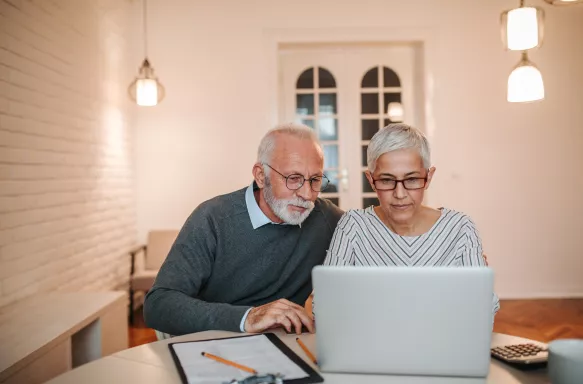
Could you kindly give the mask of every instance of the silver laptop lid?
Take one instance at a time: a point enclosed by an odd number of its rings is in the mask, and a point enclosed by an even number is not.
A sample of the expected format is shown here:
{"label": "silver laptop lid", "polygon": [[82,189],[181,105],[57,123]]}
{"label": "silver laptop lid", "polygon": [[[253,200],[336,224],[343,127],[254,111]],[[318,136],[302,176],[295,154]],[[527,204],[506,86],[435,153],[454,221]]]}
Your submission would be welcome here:
{"label": "silver laptop lid", "polygon": [[312,270],[316,321],[317,359],[323,372],[345,372],[484,377],[488,374],[490,360],[490,347],[493,316],[492,312],[493,272],[488,268],[466,267],[346,267],[320,266]]}

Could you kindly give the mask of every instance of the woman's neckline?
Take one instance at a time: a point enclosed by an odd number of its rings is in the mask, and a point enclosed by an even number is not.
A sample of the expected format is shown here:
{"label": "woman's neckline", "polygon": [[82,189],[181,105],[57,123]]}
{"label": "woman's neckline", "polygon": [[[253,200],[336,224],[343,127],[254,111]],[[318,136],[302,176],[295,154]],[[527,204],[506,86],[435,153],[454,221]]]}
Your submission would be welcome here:
{"label": "woman's neckline", "polygon": [[373,206],[369,206],[366,210],[371,214],[391,233],[402,238],[409,238],[411,239],[426,235],[432,232],[448,211],[447,208],[441,207],[437,209],[441,212],[439,217],[437,219],[431,226],[428,230],[418,235],[401,235],[397,233],[386,224],[376,212]]}

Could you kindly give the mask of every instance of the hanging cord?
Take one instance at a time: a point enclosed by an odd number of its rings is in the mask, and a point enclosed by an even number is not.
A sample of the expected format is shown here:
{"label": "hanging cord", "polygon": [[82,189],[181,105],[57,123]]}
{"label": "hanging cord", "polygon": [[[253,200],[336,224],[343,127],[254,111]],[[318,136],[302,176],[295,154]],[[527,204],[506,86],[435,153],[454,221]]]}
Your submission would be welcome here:
{"label": "hanging cord", "polygon": [[143,23],[144,43],[144,51],[145,57],[147,60],[148,55],[147,46],[147,0],[143,0]]}

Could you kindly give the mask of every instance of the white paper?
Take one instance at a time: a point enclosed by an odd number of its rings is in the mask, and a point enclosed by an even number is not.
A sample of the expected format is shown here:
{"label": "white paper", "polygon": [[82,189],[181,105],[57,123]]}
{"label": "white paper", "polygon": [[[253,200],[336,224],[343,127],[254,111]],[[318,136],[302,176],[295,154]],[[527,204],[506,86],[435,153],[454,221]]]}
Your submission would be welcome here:
{"label": "white paper", "polygon": [[253,374],[222,363],[217,362],[201,355],[203,351],[246,366],[255,370],[261,375],[268,374],[281,374],[285,380],[297,379],[308,377],[307,373],[292,361],[264,335],[255,336],[182,343],[173,344],[173,348],[182,366],[189,384],[214,384],[228,382],[234,379],[240,380]]}

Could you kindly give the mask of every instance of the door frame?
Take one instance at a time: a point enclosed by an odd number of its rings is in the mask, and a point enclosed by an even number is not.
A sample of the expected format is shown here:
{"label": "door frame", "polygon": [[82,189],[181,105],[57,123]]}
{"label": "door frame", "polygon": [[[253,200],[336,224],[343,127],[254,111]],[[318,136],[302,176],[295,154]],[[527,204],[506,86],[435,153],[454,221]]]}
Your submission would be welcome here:
{"label": "door frame", "polygon": [[[383,94],[394,92],[399,94],[403,105],[405,121],[414,126],[418,125],[414,118],[415,82],[420,80],[415,78],[416,45],[406,44],[368,43],[364,44],[281,44],[279,52],[279,70],[280,88],[278,98],[282,123],[304,118],[296,114],[296,95],[307,94],[314,95],[315,107],[313,116],[317,117],[321,113],[318,108],[318,95],[334,92],[336,100],[337,137],[335,141],[325,140],[321,142],[325,150],[327,144],[338,147],[339,161],[335,169],[324,168],[325,175],[338,174],[338,191],[331,195],[324,193],[322,197],[339,198],[339,207],[344,210],[368,207],[362,200],[366,198],[377,197],[375,193],[365,191],[370,187],[363,174],[366,167],[361,156],[363,147],[368,145],[369,141],[362,138],[361,122],[367,119],[375,120],[378,129],[379,120],[387,119],[385,111]],[[296,85],[299,77],[307,68],[325,68],[334,78],[337,86],[330,88],[319,88],[316,81],[313,89],[298,89]],[[361,109],[361,97],[366,94],[378,96],[377,113],[364,115]],[[397,74],[400,84],[387,87],[382,83],[383,73],[379,68],[389,68]],[[363,78],[371,69],[377,72],[379,84],[374,87],[362,87]],[[347,172],[347,180],[343,180],[341,174]],[[314,69],[314,80],[318,75],[318,71]],[[350,184],[345,186],[344,181]]]}
{"label": "door frame", "polygon": [[[281,85],[279,75],[279,49],[281,44],[342,44],[375,43],[392,44],[405,43],[417,45],[417,51],[415,75],[422,79],[416,86],[415,92],[416,98],[414,108],[415,112],[414,117],[415,125],[426,134],[431,144],[436,131],[434,112],[435,99],[433,93],[434,73],[439,52],[440,30],[436,28],[422,27],[374,28],[314,28],[264,29],[263,34],[263,48],[265,63],[266,109],[266,130],[280,122],[281,114],[279,103],[279,98]],[[431,194],[430,189],[424,199],[425,204],[431,205]]]}

